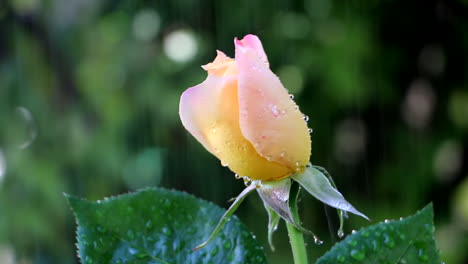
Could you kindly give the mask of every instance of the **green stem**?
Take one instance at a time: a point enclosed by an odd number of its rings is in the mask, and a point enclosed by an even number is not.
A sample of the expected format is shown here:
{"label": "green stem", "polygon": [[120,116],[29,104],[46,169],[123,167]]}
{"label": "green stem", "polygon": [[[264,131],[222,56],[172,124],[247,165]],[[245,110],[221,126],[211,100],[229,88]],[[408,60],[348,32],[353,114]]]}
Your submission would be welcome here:
{"label": "green stem", "polygon": [[294,264],[306,264],[308,263],[307,258],[307,254],[306,250],[303,236],[302,232],[297,229],[294,225],[287,222],[286,222],[289,238],[293,255],[294,260]]}

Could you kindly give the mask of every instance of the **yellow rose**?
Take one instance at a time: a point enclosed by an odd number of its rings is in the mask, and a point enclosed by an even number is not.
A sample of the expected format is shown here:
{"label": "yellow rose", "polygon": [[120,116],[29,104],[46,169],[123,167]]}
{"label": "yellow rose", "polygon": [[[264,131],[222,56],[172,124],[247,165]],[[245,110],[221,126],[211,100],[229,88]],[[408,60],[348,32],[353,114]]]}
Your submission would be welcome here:
{"label": "yellow rose", "polygon": [[253,180],[271,181],[285,178],[303,170],[308,163],[311,152],[311,142],[307,124],[298,108],[276,75],[270,70],[266,55],[258,36],[248,35],[241,40],[235,39],[235,59],[229,58],[222,52],[218,50],[216,60],[202,67],[209,73],[207,79],[199,85],[189,88],[182,94],[179,109],[180,117],[184,126],[204,147],[219,159],[224,166],[228,166],[232,171],[242,177],[246,176]]}

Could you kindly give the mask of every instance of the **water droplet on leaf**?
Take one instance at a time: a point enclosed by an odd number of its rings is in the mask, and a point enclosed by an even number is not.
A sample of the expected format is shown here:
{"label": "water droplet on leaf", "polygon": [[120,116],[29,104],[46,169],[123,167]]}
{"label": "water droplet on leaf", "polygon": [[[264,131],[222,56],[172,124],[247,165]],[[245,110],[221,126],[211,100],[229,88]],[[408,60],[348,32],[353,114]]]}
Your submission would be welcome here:
{"label": "water droplet on leaf", "polygon": [[384,243],[387,247],[392,248],[395,246],[395,242],[394,241],[389,235],[385,233],[384,236]]}
{"label": "water droplet on leaf", "polygon": [[360,250],[353,249],[352,251],[351,249],[350,256],[354,259],[360,261],[360,260],[364,260],[365,256],[365,252]]}

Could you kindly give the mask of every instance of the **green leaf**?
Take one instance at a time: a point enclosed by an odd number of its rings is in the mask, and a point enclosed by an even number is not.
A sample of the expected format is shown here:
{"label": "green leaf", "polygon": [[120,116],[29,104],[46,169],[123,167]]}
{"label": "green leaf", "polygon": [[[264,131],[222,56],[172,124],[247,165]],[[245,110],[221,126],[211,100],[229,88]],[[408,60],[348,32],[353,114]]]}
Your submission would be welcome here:
{"label": "green leaf", "polygon": [[250,233],[237,217],[233,216],[212,242],[202,249],[195,251],[191,251],[195,246],[206,238],[215,227],[217,222],[225,211],[212,203],[198,199],[186,193],[158,188],[148,188],[140,191],[95,202],[83,200],[67,195],[68,200],[75,213],[78,225],[77,232],[78,252],[83,264],[118,263],[154,264],[205,263],[266,263],[266,259],[262,249]]}
{"label": "green leaf", "polygon": [[441,264],[440,257],[436,248],[434,238],[433,211],[432,205],[430,204],[414,215],[402,220],[396,220],[382,222],[378,224],[361,229],[335,245],[332,249],[319,259],[316,264],[356,263],[363,264],[385,263],[400,264],[406,263],[409,264]]}

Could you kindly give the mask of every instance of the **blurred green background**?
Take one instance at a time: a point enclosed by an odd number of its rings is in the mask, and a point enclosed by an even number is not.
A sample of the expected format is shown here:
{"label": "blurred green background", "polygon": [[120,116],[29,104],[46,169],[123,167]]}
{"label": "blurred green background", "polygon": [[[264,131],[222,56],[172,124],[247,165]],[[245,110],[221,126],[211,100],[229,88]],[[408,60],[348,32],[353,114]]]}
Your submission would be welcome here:
{"label": "blurred green background", "polygon": [[[91,199],[120,194],[147,186],[159,186],[186,191],[227,208],[227,200],[241,192],[243,185],[182,128],[178,115],[178,99],[183,90],[202,82],[207,75],[199,66],[214,60],[216,48],[234,56],[233,38],[253,33],[261,38],[273,69],[295,97],[303,112],[310,117],[309,126],[314,129],[312,163],[328,168],[345,197],[374,221],[368,222],[352,215],[346,223],[346,233],[385,219],[408,215],[432,201],[435,207],[437,244],[446,263],[468,263],[468,37],[468,0],[391,1],[287,0],[238,1],[194,0],[145,1],[141,0],[1,0],[0,8],[0,264],[78,263],[74,246],[75,222],[62,194],[66,192]],[[268,250],[266,235],[267,216],[259,199],[252,194],[236,213],[251,229],[265,248],[271,264],[290,263],[291,257],[285,227],[281,226],[275,237],[277,252]],[[306,227],[316,232],[325,242],[321,247],[314,244],[312,237],[307,237],[310,260],[316,259],[337,240],[335,214],[313,198],[304,194],[300,211]]]}

